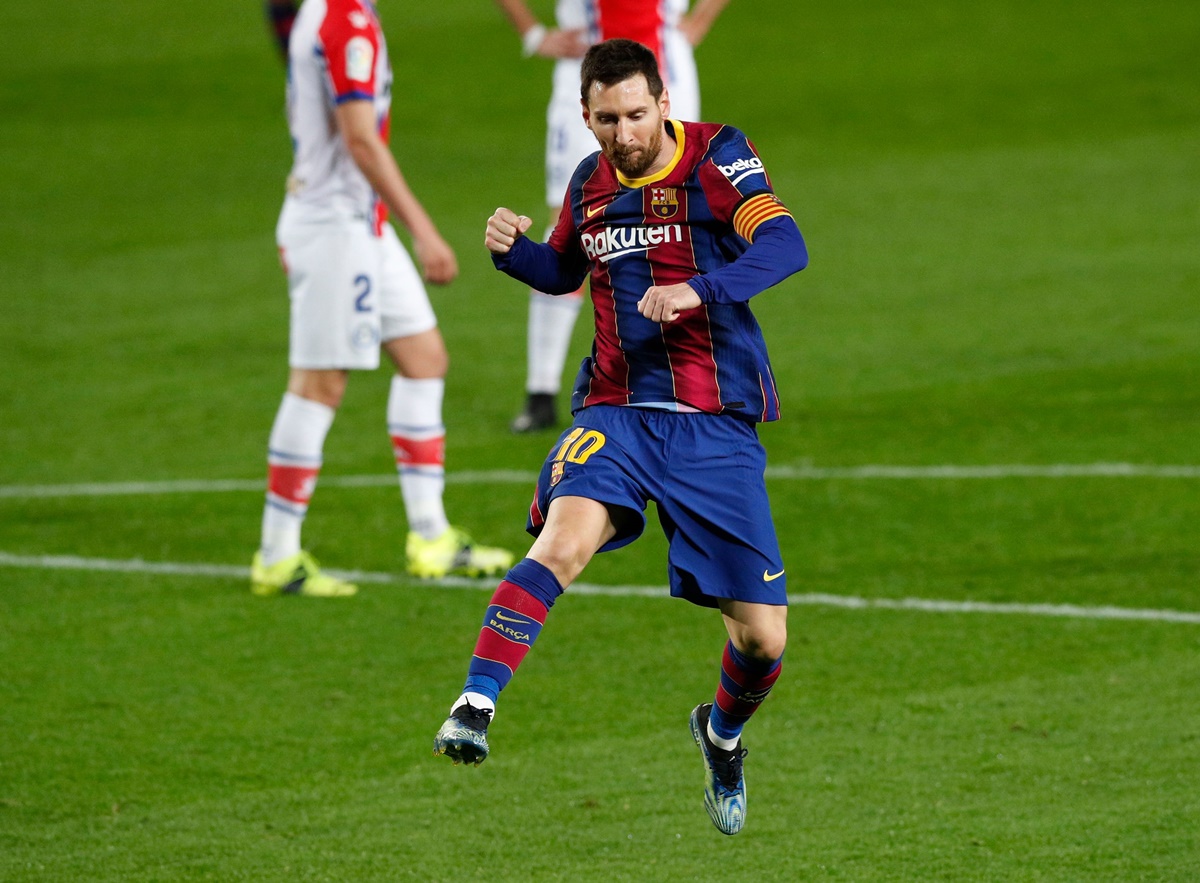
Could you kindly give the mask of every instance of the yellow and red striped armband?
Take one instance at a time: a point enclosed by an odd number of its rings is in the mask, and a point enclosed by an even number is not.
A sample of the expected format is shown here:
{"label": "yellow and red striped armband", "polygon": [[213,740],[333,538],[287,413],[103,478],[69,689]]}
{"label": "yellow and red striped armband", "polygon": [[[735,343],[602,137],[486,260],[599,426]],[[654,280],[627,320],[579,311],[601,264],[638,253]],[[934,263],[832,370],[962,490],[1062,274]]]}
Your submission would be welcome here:
{"label": "yellow and red striped armband", "polygon": [[734,214],[733,225],[736,233],[748,241],[752,241],[754,232],[760,224],[770,219],[783,216],[791,217],[790,212],[773,193],[761,193],[751,197],[741,204]]}

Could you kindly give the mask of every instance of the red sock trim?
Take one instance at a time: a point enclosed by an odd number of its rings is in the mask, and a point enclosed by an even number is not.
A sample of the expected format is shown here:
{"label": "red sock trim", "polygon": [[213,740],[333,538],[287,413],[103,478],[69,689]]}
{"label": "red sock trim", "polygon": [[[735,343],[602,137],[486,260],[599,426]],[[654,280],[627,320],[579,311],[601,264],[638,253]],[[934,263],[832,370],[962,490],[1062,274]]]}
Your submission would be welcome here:
{"label": "red sock trim", "polygon": [[319,468],[268,464],[268,492],[292,503],[302,506],[307,506],[315,490]]}
{"label": "red sock trim", "polygon": [[402,436],[392,435],[391,437],[396,465],[400,467],[411,466],[433,466],[444,467],[445,459],[445,436],[439,436],[428,439],[419,440]]}

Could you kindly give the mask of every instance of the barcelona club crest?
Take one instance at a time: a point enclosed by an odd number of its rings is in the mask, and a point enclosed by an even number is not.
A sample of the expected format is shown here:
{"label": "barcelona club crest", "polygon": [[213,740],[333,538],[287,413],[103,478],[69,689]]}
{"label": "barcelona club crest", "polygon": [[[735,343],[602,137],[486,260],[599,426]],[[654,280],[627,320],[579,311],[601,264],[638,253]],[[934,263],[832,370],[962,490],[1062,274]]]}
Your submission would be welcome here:
{"label": "barcelona club crest", "polygon": [[679,206],[676,187],[657,187],[650,190],[651,213],[656,217],[665,220],[671,218],[677,213]]}
{"label": "barcelona club crest", "polygon": [[564,472],[564,462],[560,460],[552,463],[550,482],[551,487],[556,486],[562,479]]}

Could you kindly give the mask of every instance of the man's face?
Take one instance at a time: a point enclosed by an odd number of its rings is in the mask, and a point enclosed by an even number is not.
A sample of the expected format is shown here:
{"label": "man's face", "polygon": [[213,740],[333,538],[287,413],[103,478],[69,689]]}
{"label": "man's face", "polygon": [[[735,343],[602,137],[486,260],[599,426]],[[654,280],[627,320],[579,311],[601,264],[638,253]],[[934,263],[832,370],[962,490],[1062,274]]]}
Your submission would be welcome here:
{"label": "man's face", "polygon": [[654,98],[643,75],[639,74],[611,86],[593,82],[584,105],[584,119],[596,137],[606,158],[627,178],[641,177],[662,167],[671,156],[664,156],[664,119],[669,115],[670,103],[665,88],[659,100]]}

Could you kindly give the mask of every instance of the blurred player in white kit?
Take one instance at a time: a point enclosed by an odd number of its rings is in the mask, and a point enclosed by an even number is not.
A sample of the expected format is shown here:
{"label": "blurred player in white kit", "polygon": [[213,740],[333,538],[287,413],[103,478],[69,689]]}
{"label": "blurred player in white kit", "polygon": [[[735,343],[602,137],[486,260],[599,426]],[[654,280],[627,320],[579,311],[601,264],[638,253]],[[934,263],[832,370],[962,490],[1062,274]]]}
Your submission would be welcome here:
{"label": "blurred player in white kit", "polygon": [[322,572],[300,543],[301,528],[321,467],[324,441],[345,391],[350,370],[376,370],[382,348],[394,365],[386,416],[409,528],[406,544],[407,572],[420,577],[443,577],[448,574],[493,575],[505,571],[514,559],[506,550],[476,545],[462,529],[451,526],[443,509],[444,435],[442,404],[448,356],[420,275],[387,219],[390,212],[409,231],[427,282],[446,285],[459,273],[455,254],[408,186],[388,146],[392,75],[385,40],[374,5],[366,0],[304,0],[285,40],[288,48],[287,112],[295,156],[275,237],[288,279],[291,306],[288,384],[269,438],[267,495],[260,548],[253,558],[251,580],[255,594],[353,595],[356,586]]}

